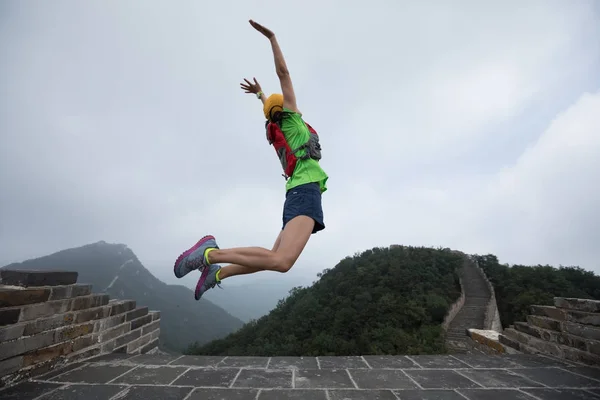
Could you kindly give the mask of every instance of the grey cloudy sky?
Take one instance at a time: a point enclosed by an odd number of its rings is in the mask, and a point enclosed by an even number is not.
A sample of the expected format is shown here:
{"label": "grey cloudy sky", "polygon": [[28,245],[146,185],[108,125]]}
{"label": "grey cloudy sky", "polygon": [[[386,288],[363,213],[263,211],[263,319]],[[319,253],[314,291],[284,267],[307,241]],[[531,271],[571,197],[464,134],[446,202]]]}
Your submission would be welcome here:
{"label": "grey cloudy sky", "polygon": [[250,17],[274,30],[285,53],[303,115],[321,134],[325,169],[331,177],[323,201],[327,229],[313,236],[293,273],[311,275],[356,252],[393,243],[449,247],[473,253],[493,253],[507,263],[579,265],[600,273],[600,186],[600,12],[596,2],[547,0],[513,1],[305,1],[298,3],[267,1],[204,2],[194,1],[6,1],[0,3],[0,187],[0,263],[17,261],[100,240],[126,243],[157,276],[170,278],[174,258],[206,233],[215,234],[221,247],[258,245],[270,248],[280,229],[285,183],[272,148],[266,144],[260,101],[238,89],[242,78],[255,76],[268,94],[279,89],[268,41],[247,24]]}

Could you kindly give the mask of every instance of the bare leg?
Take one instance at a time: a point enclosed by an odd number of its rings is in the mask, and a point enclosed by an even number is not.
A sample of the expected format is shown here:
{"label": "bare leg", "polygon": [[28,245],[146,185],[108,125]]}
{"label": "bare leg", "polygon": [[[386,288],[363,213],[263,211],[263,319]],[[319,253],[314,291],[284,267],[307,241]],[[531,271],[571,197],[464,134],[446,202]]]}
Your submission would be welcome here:
{"label": "bare leg", "polygon": [[[222,280],[226,278],[238,275],[249,274],[258,272],[263,270],[263,269],[235,264],[230,264],[223,267],[219,273],[219,279]],[[283,231],[283,229],[279,234],[273,246],[272,251],[276,252],[280,244]]]}
{"label": "bare leg", "polygon": [[280,235],[280,242],[277,251],[270,250],[260,247],[251,247],[227,249],[216,249],[210,252],[208,256],[210,262],[214,264],[219,263],[230,263],[261,270],[270,270],[280,272],[286,272],[292,267],[303,250],[311,235],[314,224],[314,220],[307,216],[297,216],[288,222]]}

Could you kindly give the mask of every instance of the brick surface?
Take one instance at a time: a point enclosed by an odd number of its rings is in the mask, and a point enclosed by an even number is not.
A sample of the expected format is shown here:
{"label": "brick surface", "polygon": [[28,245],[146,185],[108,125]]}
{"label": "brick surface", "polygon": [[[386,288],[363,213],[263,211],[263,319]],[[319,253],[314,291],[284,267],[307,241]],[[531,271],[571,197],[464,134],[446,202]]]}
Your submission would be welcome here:
{"label": "brick surface", "polygon": [[152,321],[152,315],[146,315],[132,320],[131,321],[131,330],[134,330],[148,324]]}
{"label": "brick surface", "polygon": [[127,333],[131,330],[130,323],[123,323],[100,333],[99,338],[99,342],[105,342],[114,339]]}
{"label": "brick surface", "polygon": [[149,312],[153,317],[153,321],[159,320],[161,315],[160,311],[154,310],[153,310]]}
{"label": "brick surface", "polygon": [[93,294],[95,295],[77,297],[72,299],[71,308],[72,311],[84,310],[105,305],[107,305],[111,297],[107,294]]}
{"label": "brick surface", "polygon": [[8,375],[18,370],[22,367],[23,363],[23,356],[18,356],[1,361],[0,362],[0,376]]}
{"label": "brick surface", "polygon": [[159,339],[157,337],[156,339],[152,339],[149,343],[145,345],[140,348],[140,352],[141,354],[145,354],[151,350],[158,347],[159,343]]}
{"label": "brick surface", "polygon": [[51,293],[51,288],[38,288],[16,289],[4,288],[0,285],[0,307],[13,307],[23,305],[43,302],[48,300]]}
{"label": "brick surface", "polygon": [[156,320],[156,321],[142,327],[142,335],[146,335],[148,333],[160,328],[160,320]]}
{"label": "brick surface", "polygon": [[28,321],[44,317],[52,316],[52,315],[65,313],[70,310],[71,304],[72,299],[65,299],[61,300],[49,301],[43,303],[39,303],[20,307],[21,313],[19,321]]}
{"label": "brick surface", "polygon": [[122,324],[125,323],[126,314],[120,314],[103,319],[96,322],[95,328],[95,332],[103,332]]}
{"label": "brick surface", "polygon": [[111,308],[110,315],[111,316],[119,315],[135,309],[136,305],[136,301],[132,300],[110,300],[109,304]]}
{"label": "brick surface", "polygon": [[4,326],[16,323],[19,319],[21,310],[20,308],[3,308],[5,309],[0,309],[0,326]]}
{"label": "brick surface", "polygon": [[126,321],[131,321],[140,317],[144,316],[148,314],[148,307],[140,307],[136,309],[126,313]]}
{"label": "brick surface", "polygon": [[74,271],[45,271],[23,270],[14,270],[0,269],[0,283],[6,285],[29,287],[34,286],[55,286],[76,284],[78,273]]}
{"label": "brick surface", "polygon": [[529,312],[533,315],[548,317],[560,321],[565,321],[578,323],[587,325],[600,326],[600,313],[594,313],[578,311],[554,307],[550,306],[532,305]]}
{"label": "brick surface", "polygon": [[67,286],[62,286],[52,287],[50,296],[48,300],[56,300],[90,295],[92,290],[92,285],[69,285]]}
{"label": "brick surface", "polygon": [[25,328],[23,334],[27,336],[34,335],[48,330],[52,330],[73,323],[73,315],[69,313],[64,313],[48,317],[32,320],[21,323],[19,324]]}
{"label": "brick surface", "polygon": [[[488,356],[480,354],[444,355],[421,358],[423,364],[447,366],[447,368],[423,368],[408,361],[415,356],[367,356],[376,364],[381,362],[381,368],[357,368],[339,369],[332,366],[351,363],[347,357],[342,357],[337,362],[328,357],[330,368],[319,368],[315,357],[273,357],[243,357],[175,356],[153,355],[138,356],[110,354],[86,360],[76,368],[63,371],[57,370],[42,377],[43,382],[54,385],[39,396],[67,382],[76,387],[92,387],[86,393],[92,399],[94,394],[107,393],[100,388],[115,388],[129,384],[128,389],[113,395],[123,399],[149,399],[153,398],[202,400],[263,399],[345,399],[389,400],[406,399],[499,399],[532,399],[528,393],[540,399],[569,398],[593,398],[592,392],[600,390],[599,368],[565,366],[562,362],[539,356],[521,354]],[[315,368],[294,368],[303,364],[315,366]],[[229,357],[233,359],[230,363],[225,363]]]}
{"label": "brick surface", "polygon": [[75,323],[78,323],[90,321],[107,318],[110,312],[110,307],[106,306],[96,307],[77,311],[73,312],[74,320]]}
{"label": "brick surface", "polygon": [[25,324],[16,324],[14,325],[9,325],[0,328],[0,343],[11,340],[16,339],[22,336],[24,332]]}
{"label": "brick surface", "polygon": [[596,313],[600,313],[600,300],[586,299],[572,298],[554,297],[554,303],[555,307],[560,308],[576,310],[585,312]]}

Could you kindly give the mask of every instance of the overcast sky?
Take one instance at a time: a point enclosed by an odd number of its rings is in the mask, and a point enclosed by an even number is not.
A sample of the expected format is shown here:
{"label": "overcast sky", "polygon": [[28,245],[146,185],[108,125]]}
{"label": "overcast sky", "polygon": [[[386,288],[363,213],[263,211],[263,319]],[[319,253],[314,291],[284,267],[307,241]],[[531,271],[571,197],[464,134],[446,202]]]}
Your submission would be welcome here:
{"label": "overcast sky", "polygon": [[280,90],[268,41],[248,24],[250,17],[272,29],[279,38],[305,119],[320,132],[323,149],[322,165],[331,178],[323,200],[326,229],[313,237],[293,271],[311,276],[360,250],[393,244],[449,247],[471,253],[494,253],[505,263],[577,265],[600,273],[600,10],[595,0],[463,1],[305,1],[298,3],[275,1],[2,1],[0,5],[0,265],[102,240],[127,244],[157,276],[171,278],[174,259],[204,234],[215,234],[221,248],[258,245],[270,248],[279,231],[285,191],[278,160],[266,141],[260,101],[238,88],[242,79],[256,77],[268,94]]}

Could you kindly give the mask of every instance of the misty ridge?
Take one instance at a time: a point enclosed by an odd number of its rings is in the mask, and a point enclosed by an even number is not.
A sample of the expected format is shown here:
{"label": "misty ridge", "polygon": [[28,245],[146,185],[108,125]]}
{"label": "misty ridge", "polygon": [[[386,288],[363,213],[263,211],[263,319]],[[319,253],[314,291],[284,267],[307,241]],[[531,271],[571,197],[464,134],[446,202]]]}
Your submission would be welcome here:
{"label": "misty ridge", "polygon": [[263,281],[259,276],[244,281],[243,277],[224,284],[199,301],[194,300],[193,290],[185,286],[167,284],[158,279],[143,266],[132,250],[123,244],[111,244],[102,241],[78,247],[62,250],[46,256],[7,265],[2,268],[29,270],[70,270],[79,272],[79,282],[92,284],[94,293],[106,292],[113,298],[135,300],[139,304],[161,312],[160,350],[174,354],[239,355],[265,356],[292,355],[434,354],[446,352],[442,322],[450,307],[460,295],[459,273],[466,257],[477,261],[494,286],[503,327],[524,319],[530,305],[551,305],[554,296],[600,299],[600,277],[578,267],[526,266],[501,264],[495,255],[470,255],[448,249],[404,246],[377,247],[345,258],[336,265],[325,269],[310,281],[306,276],[303,283],[291,274],[265,273]]}

